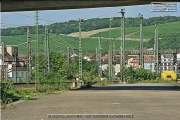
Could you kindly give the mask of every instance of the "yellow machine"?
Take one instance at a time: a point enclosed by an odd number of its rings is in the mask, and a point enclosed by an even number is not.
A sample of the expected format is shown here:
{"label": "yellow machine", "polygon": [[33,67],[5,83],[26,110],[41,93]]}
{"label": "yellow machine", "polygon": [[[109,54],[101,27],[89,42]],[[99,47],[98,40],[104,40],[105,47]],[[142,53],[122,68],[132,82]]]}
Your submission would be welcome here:
{"label": "yellow machine", "polygon": [[175,71],[171,70],[165,70],[167,71],[163,71],[161,74],[162,79],[165,80],[175,80],[173,81],[177,80],[177,73]]}

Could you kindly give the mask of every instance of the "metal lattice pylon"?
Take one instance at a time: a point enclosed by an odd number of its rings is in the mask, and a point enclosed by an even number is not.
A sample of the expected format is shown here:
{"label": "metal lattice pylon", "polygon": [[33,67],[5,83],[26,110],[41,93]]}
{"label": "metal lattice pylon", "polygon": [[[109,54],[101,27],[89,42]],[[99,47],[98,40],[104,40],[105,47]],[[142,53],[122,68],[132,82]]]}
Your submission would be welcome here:
{"label": "metal lattice pylon", "polygon": [[144,55],[143,51],[144,53],[143,44],[143,28],[142,24],[143,20],[143,15],[139,15],[140,23],[140,48],[139,53],[140,51],[140,57],[139,55],[140,59],[140,64],[141,68],[144,68]]}
{"label": "metal lattice pylon", "polygon": [[79,19],[79,81],[82,81],[82,49],[81,46],[82,48],[81,34],[81,19]]}
{"label": "metal lattice pylon", "polygon": [[98,62],[99,66],[98,64],[99,68],[99,76],[102,77],[102,69],[101,56],[101,48],[102,50],[101,45],[101,40],[99,35],[98,42]]}
{"label": "metal lattice pylon", "polygon": [[32,77],[31,76],[31,46],[30,33],[29,26],[27,29],[27,66],[28,78]]}
{"label": "metal lattice pylon", "polygon": [[[121,19],[121,48],[120,46],[121,50],[121,55],[120,66],[120,70],[121,72],[124,68],[125,66],[125,30],[124,21],[125,17],[124,19],[125,10],[123,9],[122,8],[120,12],[122,16]],[[123,76],[121,76],[121,80],[124,81]]]}
{"label": "metal lattice pylon", "polygon": [[1,48],[1,55],[2,53],[1,58],[2,62],[1,71],[1,79],[4,79],[5,77],[5,73],[4,60],[4,56],[5,56],[4,52],[5,54],[4,49],[4,43],[2,41]]}
{"label": "metal lattice pylon", "polygon": [[45,26],[45,52],[44,50],[45,54],[45,74],[50,72],[50,68],[49,55],[49,39],[48,32],[48,28],[49,27]]}

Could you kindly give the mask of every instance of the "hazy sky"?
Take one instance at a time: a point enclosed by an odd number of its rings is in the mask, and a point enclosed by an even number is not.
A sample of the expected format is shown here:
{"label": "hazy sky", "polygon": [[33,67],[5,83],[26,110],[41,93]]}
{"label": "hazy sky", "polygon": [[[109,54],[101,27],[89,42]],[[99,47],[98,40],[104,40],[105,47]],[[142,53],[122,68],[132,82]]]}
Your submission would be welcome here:
{"label": "hazy sky", "polygon": [[[125,8],[125,17],[138,17],[138,14],[141,13],[145,18],[159,16],[165,16],[169,15],[174,16],[180,16],[180,11],[172,12],[152,12],[151,9],[151,5],[149,4],[147,5],[127,6],[111,7],[91,8],[81,9],[77,9],[57,10],[49,10],[39,11],[39,23],[44,25],[49,23],[50,24],[56,22],[62,22],[70,20],[77,20],[80,18],[84,19],[97,18],[103,18],[118,17],[122,16],[117,12],[119,12],[121,8]],[[35,11],[30,11],[26,12],[5,12],[1,13],[1,22],[2,28],[9,27],[13,27],[25,25],[27,26],[31,26],[35,24]],[[178,8],[180,8],[180,1],[178,4]]]}

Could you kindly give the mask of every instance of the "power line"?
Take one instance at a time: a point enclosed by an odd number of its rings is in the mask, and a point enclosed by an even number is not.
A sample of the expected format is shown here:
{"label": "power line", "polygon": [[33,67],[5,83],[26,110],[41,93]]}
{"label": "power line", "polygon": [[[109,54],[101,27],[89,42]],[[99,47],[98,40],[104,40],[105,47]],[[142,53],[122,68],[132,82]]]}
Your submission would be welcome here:
{"label": "power line", "polygon": [[[22,14],[17,13],[13,13],[15,14],[26,17],[34,19],[35,17]],[[57,21],[48,20],[39,18],[39,20],[50,22],[55,22]]]}
{"label": "power line", "polygon": [[[90,19],[97,18],[105,16],[114,15],[118,13],[113,13],[111,14],[106,14],[92,17],[88,18],[83,18],[86,19]],[[26,17],[34,19],[35,17],[22,14],[18,13],[13,13],[15,14]],[[57,23],[57,21],[54,21],[40,18],[38,19],[40,20],[53,23]]]}
{"label": "power line", "polygon": [[[23,25],[13,24],[6,23],[2,23],[1,27],[2,26],[8,26],[6,27],[12,26],[17,27],[29,26],[33,26],[33,24],[27,24]],[[3,28],[1,29],[5,29],[7,28]],[[13,27],[10,27],[10,29],[11,28]]]}
{"label": "power line", "polygon": [[[71,45],[63,40],[61,40],[59,39],[58,43],[62,44],[69,47],[75,47]],[[65,43],[67,44],[60,43],[60,41],[63,41]]]}
{"label": "power line", "polygon": [[105,17],[103,16],[115,15],[115,14],[118,15],[116,12],[111,14],[106,14],[93,17],[87,18],[89,17],[86,18],[82,18],[85,19],[91,19]]}
{"label": "power line", "polygon": [[61,41],[63,41],[70,46],[73,47],[73,46],[63,40]]}

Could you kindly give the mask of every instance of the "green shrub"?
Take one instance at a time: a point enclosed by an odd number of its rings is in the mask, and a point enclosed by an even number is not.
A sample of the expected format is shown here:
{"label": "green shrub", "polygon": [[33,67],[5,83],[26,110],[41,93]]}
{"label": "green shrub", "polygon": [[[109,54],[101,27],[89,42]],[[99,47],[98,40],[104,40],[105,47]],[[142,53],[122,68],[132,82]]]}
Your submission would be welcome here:
{"label": "green shrub", "polygon": [[21,89],[23,88],[19,89],[16,89],[13,84],[10,80],[2,80],[1,87],[1,109],[6,109],[8,104],[18,100],[33,100],[38,98],[36,98],[34,97],[38,95],[38,93],[34,90],[36,89]]}
{"label": "green shrub", "polygon": [[138,69],[134,69],[131,67],[127,67],[129,68],[124,68],[119,74],[118,72],[118,77],[124,76],[123,77],[127,83],[134,83],[142,81],[144,82],[145,81],[150,82],[150,80],[155,81],[158,77],[159,79],[159,75],[157,75],[153,72],[142,68]]}
{"label": "green shrub", "polygon": [[98,80],[96,84],[102,86],[107,85],[111,83],[109,80],[99,80],[99,82]]}

